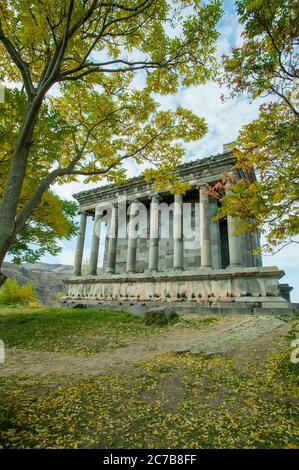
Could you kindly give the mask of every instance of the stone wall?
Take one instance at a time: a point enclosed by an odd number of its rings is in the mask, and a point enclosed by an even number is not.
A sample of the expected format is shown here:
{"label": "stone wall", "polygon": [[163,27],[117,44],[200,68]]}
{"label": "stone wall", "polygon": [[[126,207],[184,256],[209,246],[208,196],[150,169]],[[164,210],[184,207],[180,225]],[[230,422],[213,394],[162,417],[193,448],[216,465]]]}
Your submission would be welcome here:
{"label": "stone wall", "polygon": [[249,268],[222,270],[203,269],[201,273],[191,271],[185,271],[179,274],[164,275],[161,273],[149,274],[130,274],[125,277],[117,275],[78,279],[74,278],[68,280],[69,289],[66,300],[70,302],[91,302],[100,304],[104,302],[113,302],[119,305],[142,303],[168,302],[173,303],[186,302],[193,306],[206,307],[234,306],[245,307],[280,308],[288,309],[289,305],[287,301],[281,297],[279,287],[279,279],[283,276],[283,272],[274,267],[265,267],[261,268]]}

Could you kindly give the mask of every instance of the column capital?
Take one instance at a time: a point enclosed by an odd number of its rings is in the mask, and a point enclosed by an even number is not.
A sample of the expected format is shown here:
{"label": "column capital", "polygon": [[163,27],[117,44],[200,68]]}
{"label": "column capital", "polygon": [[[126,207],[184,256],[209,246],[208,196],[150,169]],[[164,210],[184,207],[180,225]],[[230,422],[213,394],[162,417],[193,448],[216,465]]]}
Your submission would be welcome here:
{"label": "column capital", "polygon": [[183,203],[183,194],[174,194],[174,202],[178,203],[180,203],[178,204]]}
{"label": "column capital", "polygon": [[136,197],[132,198],[127,201],[127,205],[128,207],[134,205],[141,203],[139,202],[141,201],[137,198]]}
{"label": "column capital", "polygon": [[158,202],[162,201],[162,198],[159,193],[156,193],[149,195],[148,198],[151,202]]}
{"label": "column capital", "polygon": [[202,184],[198,184],[196,187],[199,191],[203,191],[207,189],[209,185],[209,183],[200,183]]}
{"label": "column capital", "polygon": [[225,182],[226,191],[229,192],[232,185],[235,184],[236,184],[237,176],[235,172],[231,171],[230,170],[227,174],[227,178]]}
{"label": "column capital", "polygon": [[128,201],[127,209],[127,213],[130,217],[134,217],[136,214],[138,207],[137,207],[140,201],[136,198]]}

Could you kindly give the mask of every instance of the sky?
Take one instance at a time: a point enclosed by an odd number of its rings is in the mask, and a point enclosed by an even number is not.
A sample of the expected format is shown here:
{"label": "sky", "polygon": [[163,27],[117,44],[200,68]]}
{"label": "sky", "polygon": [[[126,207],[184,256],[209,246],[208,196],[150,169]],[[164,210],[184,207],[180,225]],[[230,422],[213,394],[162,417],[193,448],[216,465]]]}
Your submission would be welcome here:
{"label": "sky", "polygon": [[[240,97],[222,102],[220,97],[225,90],[220,88],[216,83],[207,83],[206,85],[181,89],[175,96],[154,96],[161,103],[161,108],[170,109],[182,106],[205,118],[208,125],[208,131],[205,137],[198,141],[186,144],[184,161],[189,161],[221,153],[223,144],[234,141],[243,125],[248,123],[257,117],[260,100],[251,102],[245,97]],[[294,289],[291,296],[293,302],[299,302],[299,271],[298,267],[299,255],[299,245],[290,245],[275,255],[263,255],[263,264],[267,266],[277,266],[285,271],[286,275],[282,278],[281,282],[290,284]],[[229,54],[232,47],[241,43],[241,37],[242,27],[238,24],[234,7],[234,2],[230,0],[224,0],[223,5],[225,13],[219,25],[220,36],[218,41],[217,52],[218,59],[223,54]],[[76,239],[62,243],[62,252],[57,257],[49,256],[44,256],[41,261],[52,263],[73,264]],[[97,186],[93,184],[85,184],[78,182],[54,187],[55,192],[64,198],[71,199],[73,194]],[[88,222],[84,259],[87,259],[88,251],[90,247],[91,229],[91,220]],[[136,176],[140,171],[136,165],[131,163],[128,170],[128,177]],[[138,74],[135,81],[136,87],[142,87],[144,81],[142,74]]]}

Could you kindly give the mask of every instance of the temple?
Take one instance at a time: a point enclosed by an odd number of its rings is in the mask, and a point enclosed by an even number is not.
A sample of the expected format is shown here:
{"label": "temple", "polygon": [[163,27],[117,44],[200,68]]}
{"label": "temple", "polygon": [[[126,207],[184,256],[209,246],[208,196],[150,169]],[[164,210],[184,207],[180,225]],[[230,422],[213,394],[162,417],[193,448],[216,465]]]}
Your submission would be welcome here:
{"label": "temple", "polygon": [[[174,195],[167,191],[157,191],[153,189],[153,183],[145,181],[142,176],[130,179],[123,185],[106,185],[74,195],[80,206],[80,225],[76,248],[73,276],[65,280],[69,290],[62,303],[69,305],[82,304],[101,308],[130,311],[138,305],[141,310],[153,306],[170,305],[178,311],[191,312],[272,313],[290,311],[289,289],[278,283],[284,272],[276,267],[263,267],[261,254],[259,252],[260,242],[258,233],[237,233],[237,222],[230,216],[219,221],[214,220],[219,202],[207,193],[207,185],[219,181],[224,173],[233,174],[237,180],[244,177],[254,179],[254,173],[247,174],[243,170],[234,168],[234,161],[229,144],[223,147],[223,153],[183,164],[176,169],[180,180],[188,182],[190,189],[183,195]],[[89,262],[89,266],[82,269],[84,244],[88,216],[94,220]],[[100,246],[104,249],[102,266],[98,267]],[[100,241],[103,223],[107,227],[105,237]]]}

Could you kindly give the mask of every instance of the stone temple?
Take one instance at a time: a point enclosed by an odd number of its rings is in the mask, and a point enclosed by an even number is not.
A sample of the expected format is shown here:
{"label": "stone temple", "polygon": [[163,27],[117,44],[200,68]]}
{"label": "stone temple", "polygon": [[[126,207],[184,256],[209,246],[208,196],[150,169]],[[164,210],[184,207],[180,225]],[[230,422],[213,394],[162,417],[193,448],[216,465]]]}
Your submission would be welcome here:
{"label": "stone temple", "polygon": [[[174,195],[167,191],[154,191],[151,182],[146,182],[142,176],[129,179],[123,186],[109,185],[82,192],[74,196],[80,204],[80,225],[75,254],[74,275],[65,280],[69,291],[61,302],[68,305],[95,306],[99,308],[129,311],[137,308],[142,311],[155,306],[169,305],[179,312],[252,313],[273,313],[289,311],[290,307],[288,285],[278,283],[285,273],[276,267],[263,267],[261,255],[256,251],[260,245],[259,234],[237,234],[235,220],[231,217],[218,221],[213,220],[218,207],[218,201],[207,194],[206,186],[221,179],[223,173],[234,174],[236,178],[255,178],[254,173],[248,174],[234,167],[234,160],[229,145],[225,145],[221,154],[183,164],[177,168],[178,178],[190,184],[190,189],[183,195]],[[94,219],[88,267],[82,267],[87,217]],[[99,248],[104,249],[103,266],[98,268]],[[107,227],[105,238],[100,241],[103,223]]]}

